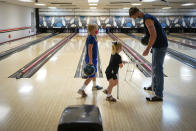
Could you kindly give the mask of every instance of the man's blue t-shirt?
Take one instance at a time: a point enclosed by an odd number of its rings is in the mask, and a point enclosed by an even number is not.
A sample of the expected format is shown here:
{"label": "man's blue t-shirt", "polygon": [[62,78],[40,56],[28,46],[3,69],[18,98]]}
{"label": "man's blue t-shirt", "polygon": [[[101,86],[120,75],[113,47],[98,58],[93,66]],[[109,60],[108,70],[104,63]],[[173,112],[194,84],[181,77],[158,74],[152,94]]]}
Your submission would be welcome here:
{"label": "man's blue t-shirt", "polygon": [[145,24],[145,21],[148,19],[150,19],[154,21],[154,25],[156,30],[157,36],[157,37],[154,44],[152,48],[157,48],[168,47],[168,41],[165,33],[160,23],[156,18],[156,17],[149,14],[145,14],[144,17],[144,28],[147,36],[150,36],[150,34]]}
{"label": "man's blue t-shirt", "polygon": [[86,52],[85,61],[88,62],[89,60],[88,50],[88,46],[89,44],[93,44],[92,53],[93,62],[94,61],[98,60],[97,59],[98,49],[98,45],[96,36],[88,35],[88,36],[86,40]]}

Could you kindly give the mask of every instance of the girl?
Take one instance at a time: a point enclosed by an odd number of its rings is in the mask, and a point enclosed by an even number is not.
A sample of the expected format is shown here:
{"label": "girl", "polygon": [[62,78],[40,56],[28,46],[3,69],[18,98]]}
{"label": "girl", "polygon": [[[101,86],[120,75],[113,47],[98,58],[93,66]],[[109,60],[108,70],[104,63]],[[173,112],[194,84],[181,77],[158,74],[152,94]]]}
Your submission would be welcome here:
{"label": "girl", "polygon": [[107,93],[107,97],[106,99],[107,101],[116,102],[116,99],[112,97],[111,92],[112,92],[112,88],[118,84],[118,80],[117,75],[119,67],[121,68],[123,67],[122,60],[120,55],[119,54],[122,50],[122,44],[118,42],[113,42],[112,49],[112,53],[109,64],[105,72],[106,74],[107,80],[109,81],[109,85],[108,88],[103,91],[106,95]]}

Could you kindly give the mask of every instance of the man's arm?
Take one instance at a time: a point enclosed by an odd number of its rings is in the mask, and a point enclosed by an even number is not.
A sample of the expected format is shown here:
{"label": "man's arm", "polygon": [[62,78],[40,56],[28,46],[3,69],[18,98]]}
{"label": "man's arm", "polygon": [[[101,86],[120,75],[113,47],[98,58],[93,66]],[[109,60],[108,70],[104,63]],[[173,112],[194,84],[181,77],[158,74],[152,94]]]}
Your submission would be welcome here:
{"label": "man's arm", "polygon": [[88,47],[88,52],[89,60],[89,64],[93,65],[91,64],[93,64],[92,61],[92,52],[93,44],[89,44]]}
{"label": "man's arm", "polygon": [[147,48],[146,49],[143,54],[144,56],[148,55],[149,52],[155,41],[157,37],[156,28],[155,30],[154,22],[150,19],[149,19],[145,21],[145,24],[149,32],[150,36]]}

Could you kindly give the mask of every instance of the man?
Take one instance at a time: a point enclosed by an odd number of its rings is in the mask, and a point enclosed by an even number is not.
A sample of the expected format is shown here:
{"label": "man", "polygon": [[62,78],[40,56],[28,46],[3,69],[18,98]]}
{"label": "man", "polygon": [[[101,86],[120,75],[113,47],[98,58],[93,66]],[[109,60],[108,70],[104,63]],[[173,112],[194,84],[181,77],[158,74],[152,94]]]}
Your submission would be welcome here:
{"label": "man", "polygon": [[165,33],[161,25],[157,19],[156,18],[156,17],[149,14],[145,14],[137,8],[135,7],[133,7],[129,9],[129,16],[134,19],[138,18],[142,18],[144,22],[144,28],[147,36],[149,36],[149,39],[148,44],[146,48],[143,53],[143,56],[147,56],[152,47],[152,84],[150,87],[146,88],[143,89],[148,90],[150,90],[155,92],[155,96],[150,97],[146,97],[146,100],[151,101],[162,101],[163,99],[164,80],[163,68],[164,58],[167,50],[168,44],[167,38]]}

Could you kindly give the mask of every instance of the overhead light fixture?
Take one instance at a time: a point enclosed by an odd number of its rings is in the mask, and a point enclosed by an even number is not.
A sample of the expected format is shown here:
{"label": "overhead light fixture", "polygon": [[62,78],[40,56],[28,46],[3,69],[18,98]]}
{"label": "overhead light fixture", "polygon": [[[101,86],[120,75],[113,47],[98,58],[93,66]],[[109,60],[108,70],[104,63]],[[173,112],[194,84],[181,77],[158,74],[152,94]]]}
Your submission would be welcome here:
{"label": "overhead light fixture", "polygon": [[153,2],[158,0],[139,0],[142,2]]}
{"label": "overhead light fixture", "polygon": [[161,9],[171,9],[173,7],[164,7]]}
{"label": "overhead light fixture", "polygon": [[18,1],[25,2],[34,2],[31,0],[20,0]]}
{"label": "overhead light fixture", "polygon": [[89,3],[90,6],[97,6],[97,4],[95,3]]}
{"label": "overhead light fixture", "polygon": [[88,0],[88,3],[98,3],[99,0]]}
{"label": "overhead light fixture", "polygon": [[127,10],[131,8],[126,7],[122,9],[124,9]]}
{"label": "overhead light fixture", "polygon": [[133,3],[130,5],[136,6],[140,6],[142,4],[140,3]]}
{"label": "overhead light fixture", "polygon": [[35,3],[35,5],[40,6],[45,6],[47,4],[39,3]]}
{"label": "overhead light fixture", "polygon": [[96,7],[90,7],[90,9],[96,9]]}
{"label": "overhead light fixture", "polygon": [[191,6],[196,4],[194,3],[184,3],[186,4],[181,4],[181,6]]}
{"label": "overhead light fixture", "polygon": [[47,7],[51,9],[56,9],[56,7]]}

